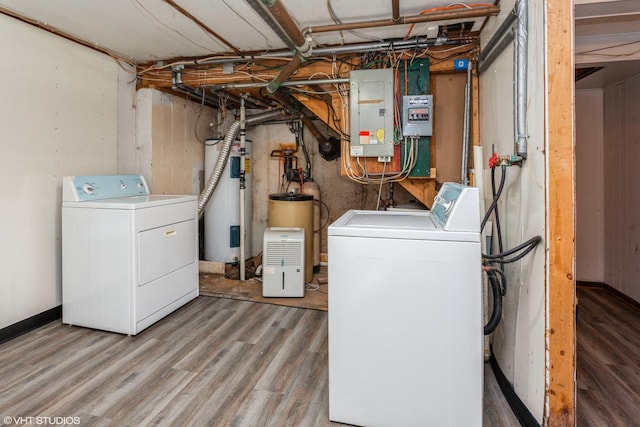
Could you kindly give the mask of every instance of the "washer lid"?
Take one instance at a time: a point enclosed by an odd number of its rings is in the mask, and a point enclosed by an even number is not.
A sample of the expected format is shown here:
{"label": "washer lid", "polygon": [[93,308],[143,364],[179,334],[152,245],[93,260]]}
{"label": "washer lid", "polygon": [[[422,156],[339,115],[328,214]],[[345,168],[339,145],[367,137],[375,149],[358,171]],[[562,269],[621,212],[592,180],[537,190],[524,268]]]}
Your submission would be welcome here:
{"label": "washer lid", "polygon": [[197,196],[193,195],[143,195],[137,196],[86,201],[65,201],[61,206],[69,208],[82,208],[105,209],[123,209],[130,210],[141,209],[172,204],[190,202],[197,202]]}
{"label": "washer lid", "polygon": [[399,239],[460,241],[475,242],[480,242],[480,233],[466,232],[445,231],[440,223],[432,216],[431,212],[419,211],[411,212],[350,210],[329,226],[328,236],[342,236]]}

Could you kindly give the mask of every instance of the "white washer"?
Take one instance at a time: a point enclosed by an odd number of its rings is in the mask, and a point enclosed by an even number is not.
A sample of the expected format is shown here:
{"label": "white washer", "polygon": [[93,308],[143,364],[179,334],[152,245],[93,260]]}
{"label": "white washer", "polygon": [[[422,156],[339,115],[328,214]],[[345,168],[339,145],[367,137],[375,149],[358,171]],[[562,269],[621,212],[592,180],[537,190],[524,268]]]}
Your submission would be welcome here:
{"label": "white washer", "polygon": [[471,427],[482,425],[483,371],[483,341],[479,202],[477,189],[446,183],[440,191],[431,212],[405,212],[349,211],[330,226],[328,231],[329,317],[329,416],[332,421],[365,426],[448,426]]}
{"label": "white washer", "polygon": [[150,195],[147,184],[141,175],[110,175],[106,176],[67,176],[63,178],[62,227],[62,253],[63,275],[62,291],[64,323],[132,335],[136,334],[186,303],[198,296],[197,213],[197,196]]}

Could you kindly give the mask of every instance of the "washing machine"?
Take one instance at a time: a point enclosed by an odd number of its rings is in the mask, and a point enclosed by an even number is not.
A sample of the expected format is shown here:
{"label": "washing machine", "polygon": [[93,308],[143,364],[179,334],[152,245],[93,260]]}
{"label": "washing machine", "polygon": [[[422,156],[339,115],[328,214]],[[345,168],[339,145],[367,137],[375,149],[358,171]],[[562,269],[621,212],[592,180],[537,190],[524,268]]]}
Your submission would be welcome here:
{"label": "washing machine", "polygon": [[430,211],[348,211],[330,226],[328,231],[329,325],[329,417],[332,421],[363,426],[446,426],[469,427],[482,426],[483,372],[483,342],[479,198],[477,189],[446,182],[440,190]]}
{"label": "washing machine", "polygon": [[63,181],[62,214],[62,299],[63,323],[131,335],[135,335],[175,310],[198,296],[197,215],[197,197],[192,195],[151,195],[146,182],[141,175],[109,175],[105,176],[64,176]]}

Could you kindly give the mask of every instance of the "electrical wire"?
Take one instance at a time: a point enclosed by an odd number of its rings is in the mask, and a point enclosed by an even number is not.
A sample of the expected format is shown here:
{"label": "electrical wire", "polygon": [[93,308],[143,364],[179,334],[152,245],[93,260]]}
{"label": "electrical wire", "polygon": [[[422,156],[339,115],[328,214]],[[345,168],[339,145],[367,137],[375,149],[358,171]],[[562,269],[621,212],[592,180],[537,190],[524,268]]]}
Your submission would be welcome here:
{"label": "electrical wire", "polygon": [[485,214],[481,223],[481,231],[483,230],[492,212],[497,209],[497,203],[504,187],[506,176],[506,165],[501,165],[501,172],[502,172],[500,184],[498,190],[495,194],[493,198],[492,202],[490,206]]}
{"label": "electrical wire", "polygon": [[[494,254],[483,254],[483,258],[492,262],[499,263],[511,263],[519,260],[525,256],[534,249],[537,245],[543,238],[540,236],[535,236],[524,242],[520,244],[515,247],[500,253]],[[505,257],[513,254],[522,250],[524,251],[509,259],[504,259]]]}

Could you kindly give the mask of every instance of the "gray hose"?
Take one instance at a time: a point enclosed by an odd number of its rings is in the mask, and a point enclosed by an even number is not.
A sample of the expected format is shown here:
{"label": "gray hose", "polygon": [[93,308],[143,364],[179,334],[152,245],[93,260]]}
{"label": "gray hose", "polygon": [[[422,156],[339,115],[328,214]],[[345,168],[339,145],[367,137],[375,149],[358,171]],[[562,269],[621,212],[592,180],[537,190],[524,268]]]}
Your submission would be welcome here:
{"label": "gray hose", "polygon": [[[228,130],[223,141],[221,149],[212,172],[203,190],[198,199],[198,216],[201,217],[204,213],[205,208],[209,201],[219,182],[221,176],[228,161],[232,145],[239,133],[241,122],[240,120],[235,120]],[[254,124],[282,116],[283,110],[272,110],[249,117],[245,121],[246,125]]]}

